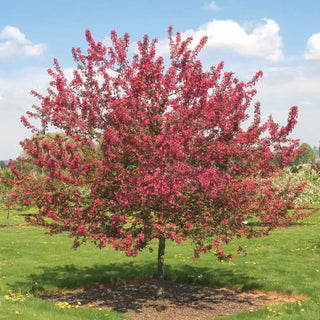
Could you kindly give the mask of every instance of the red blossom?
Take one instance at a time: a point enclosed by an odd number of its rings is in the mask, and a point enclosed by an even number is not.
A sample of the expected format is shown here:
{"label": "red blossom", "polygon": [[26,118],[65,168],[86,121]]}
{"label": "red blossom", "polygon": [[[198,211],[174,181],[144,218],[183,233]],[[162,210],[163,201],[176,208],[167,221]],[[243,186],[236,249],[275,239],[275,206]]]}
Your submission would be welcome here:
{"label": "red blossom", "polygon": [[[270,118],[264,124],[261,119],[259,102],[254,105],[254,115],[251,121],[248,112],[256,91],[253,87],[262,75],[261,70],[247,83],[240,81],[230,72],[223,73],[223,62],[205,71],[197,56],[207,40],[203,38],[195,49],[190,48],[191,38],[182,41],[180,33],[174,35],[169,27],[170,59],[168,66],[162,57],[156,57],[157,42],[145,36],[138,44],[138,53],[130,59],[128,55],[129,34],[119,37],[114,30],[111,34],[112,46],[106,48],[101,42],[95,42],[89,30],[85,32],[89,48],[84,54],[79,47],[72,50],[77,67],[70,82],[55,58],[53,69],[47,70],[52,80],[46,96],[32,92],[40,101],[39,106],[34,106],[20,121],[35,134],[21,143],[26,156],[18,159],[18,164],[30,162],[38,169],[29,171],[21,171],[11,162],[10,167],[17,180],[13,198],[36,205],[40,210],[31,220],[35,224],[49,228],[51,234],[67,231],[75,238],[75,248],[81,239],[92,238],[100,248],[108,244],[130,256],[134,256],[154,238],[170,238],[178,243],[189,238],[195,243],[195,255],[215,249],[220,260],[226,256],[220,242],[227,243],[237,237],[258,237],[303,216],[298,207],[294,216],[288,212],[303,186],[278,188],[270,182],[297,153],[298,141],[288,138],[297,121],[297,107],[291,108],[287,125],[281,127]],[[253,219],[263,222],[262,227],[256,228],[243,222]],[[56,133],[48,134],[48,128],[53,128]]]}

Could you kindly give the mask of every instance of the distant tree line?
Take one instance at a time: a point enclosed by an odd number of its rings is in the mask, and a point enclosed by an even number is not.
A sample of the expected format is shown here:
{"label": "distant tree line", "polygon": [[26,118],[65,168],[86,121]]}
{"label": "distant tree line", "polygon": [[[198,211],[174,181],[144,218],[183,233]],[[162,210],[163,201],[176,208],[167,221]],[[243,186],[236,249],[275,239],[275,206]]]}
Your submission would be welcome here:
{"label": "distant tree line", "polygon": [[313,163],[315,162],[317,157],[316,156],[315,148],[311,148],[311,146],[310,145],[306,143],[302,143],[299,148],[301,152],[298,154],[290,164],[292,166],[298,166],[302,164]]}
{"label": "distant tree line", "polygon": [[0,170],[2,170],[6,168],[7,168],[8,161],[6,160],[0,160]]}

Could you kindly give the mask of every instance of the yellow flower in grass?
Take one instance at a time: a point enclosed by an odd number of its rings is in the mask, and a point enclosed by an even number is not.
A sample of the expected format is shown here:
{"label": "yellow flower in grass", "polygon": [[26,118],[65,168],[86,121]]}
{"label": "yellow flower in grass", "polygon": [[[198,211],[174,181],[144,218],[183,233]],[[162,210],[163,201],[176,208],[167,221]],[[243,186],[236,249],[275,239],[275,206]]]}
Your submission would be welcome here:
{"label": "yellow flower in grass", "polygon": [[75,305],[72,305],[67,302],[56,302],[55,305],[56,306],[61,309],[65,309],[66,307],[66,309],[77,308],[79,307],[79,304]]}
{"label": "yellow flower in grass", "polygon": [[5,299],[9,301],[16,302],[21,302],[27,300],[25,299],[31,297],[31,294],[26,294],[24,295],[20,293],[12,293],[12,291],[10,290],[8,290],[8,294],[4,296]]}

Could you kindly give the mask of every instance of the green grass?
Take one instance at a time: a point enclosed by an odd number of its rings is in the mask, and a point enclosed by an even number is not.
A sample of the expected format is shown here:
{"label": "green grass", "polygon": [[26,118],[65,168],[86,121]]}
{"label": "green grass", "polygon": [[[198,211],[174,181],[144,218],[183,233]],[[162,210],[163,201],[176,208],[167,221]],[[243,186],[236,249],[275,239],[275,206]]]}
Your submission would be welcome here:
{"label": "green grass", "polygon": [[[33,295],[38,291],[46,289],[64,289],[77,288],[93,283],[112,283],[139,277],[154,277],[156,273],[156,252],[143,251],[136,259],[128,258],[110,248],[99,250],[89,243],[76,250],[70,250],[73,241],[63,234],[52,237],[44,236],[44,230],[37,228],[0,229],[0,319],[70,319],[125,319],[124,315],[114,312],[107,315],[102,311],[85,308],[59,309],[52,303],[37,298]],[[236,256],[231,262],[218,262],[213,254],[202,255],[200,259],[192,261],[193,251],[187,243],[180,245],[168,242],[166,252],[166,277],[181,282],[192,282],[220,287],[235,286],[251,289],[282,291],[307,295],[310,299],[302,302],[302,307],[295,303],[260,310],[252,313],[248,312],[223,318],[228,319],[320,319],[320,216],[316,213],[313,217],[289,228],[276,230],[268,237],[249,240],[244,239],[229,246],[225,249],[235,252],[239,244],[246,249],[248,256]],[[15,302],[5,299],[8,290],[25,295],[31,293],[31,297],[26,297],[24,301]],[[16,211],[12,216],[12,222],[19,226],[24,219]]]}
{"label": "green grass", "polygon": [[[25,218],[26,216],[31,214],[34,210],[29,208],[19,208],[15,206],[14,207],[9,209],[9,226],[25,225]],[[6,207],[4,205],[0,206],[0,227],[8,226],[7,225],[7,215],[8,211]]]}

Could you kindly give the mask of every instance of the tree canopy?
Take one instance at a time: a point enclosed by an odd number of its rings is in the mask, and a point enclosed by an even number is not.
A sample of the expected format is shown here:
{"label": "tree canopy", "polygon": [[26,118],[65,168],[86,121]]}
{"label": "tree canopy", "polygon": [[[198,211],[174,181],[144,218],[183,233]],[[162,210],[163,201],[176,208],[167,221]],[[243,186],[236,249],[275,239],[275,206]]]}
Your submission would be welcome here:
{"label": "tree canopy", "polygon": [[[39,106],[33,106],[21,120],[35,135],[21,143],[26,156],[18,158],[18,162],[31,161],[39,168],[44,168],[44,174],[22,172],[11,162],[11,169],[16,177],[16,188],[12,196],[17,200],[31,203],[40,208],[30,222],[49,228],[51,234],[67,231],[75,239],[74,247],[91,238],[99,248],[109,245],[134,257],[154,239],[159,239],[159,278],[163,278],[163,260],[165,240],[170,239],[179,243],[187,239],[193,241],[196,258],[202,252],[212,251],[220,258],[226,258],[222,245],[237,237],[256,237],[267,235],[270,230],[287,224],[294,219],[301,217],[301,213],[290,214],[287,208],[295,208],[294,199],[304,186],[281,188],[273,185],[270,178],[281,173],[282,168],[295,156],[298,142],[288,137],[295,125],[298,111],[296,106],[291,108],[286,126],[278,126],[271,117],[264,123],[260,120],[260,103],[254,104],[254,116],[250,122],[248,110],[256,93],[254,85],[262,75],[261,70],[248,82],[239,81],[231,72],[223,72],[223,62],[205,71],[197,55],[206,43],[206,36],[194,48],[191,37],[183,40],[178,32],[174,37],[171,26],[169,32],[170,59],[167,66],[161,56],[156,56],[156,39],[150,40],[146,34],[138,44],[138,53],[129,58],[129,34],[119,37],[114,30],[111,34],[112,46],[106,47],[100,42],[95,42],[88,29],[85,34],[89,47],[84,54],[79,47],[72,50],[77,65],[72,79],[68,80],[57,60],[48,72],[52,79],[46,95],[32,92],[40,101]],[[244,222],[251,219],[263,223],[254,226]],[[59,134],[46,135],[48,129]]]}

